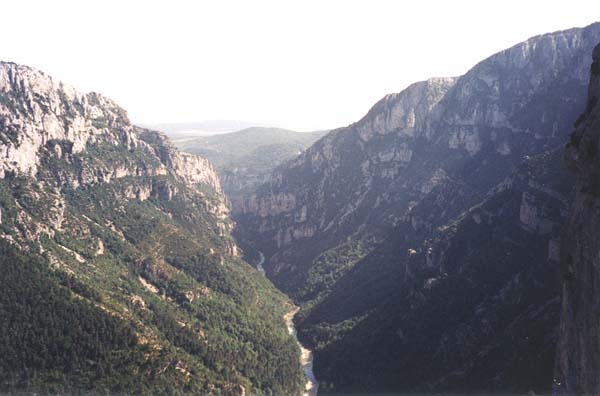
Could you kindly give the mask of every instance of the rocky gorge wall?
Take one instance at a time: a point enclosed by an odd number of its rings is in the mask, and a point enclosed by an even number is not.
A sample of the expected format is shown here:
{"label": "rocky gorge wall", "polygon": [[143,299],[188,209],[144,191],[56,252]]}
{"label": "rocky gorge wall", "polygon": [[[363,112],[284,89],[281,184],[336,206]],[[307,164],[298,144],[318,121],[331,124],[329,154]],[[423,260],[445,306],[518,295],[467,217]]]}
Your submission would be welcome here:
{"label": "rocky gorge wall", "polygon": [[494,392],[546,392],[550,389],[558,325],[559,299],[558,281],[559,231],[565,219],[572,185],[560,158],[560,149],[585,105],[591,52],[600,39],[600,23],[534,37],[489,57],[458,78],[426,80],[383,99],[359,122],[331,132],[293,161],[276,169],[272,178],[234,214],[242,241],[264,252],[266,275],[303,305],[298,317],[299,338],[315,350],[315,367],[321,394],[358,390],[369,392],[460,392],[476,390]]}
{"label": "rocky gorge wall", "polygon": [[56,157],[83,152],[88,145],[100,142],[121,146],[130,151],[140,148],[151,151],[162,160],[153,169],[128,169],[124,167],[113,169],[111,173],[100,172],[81,181],[88,183],[109,181],[111,177],[124,177],[145,172],[149,175],[165,174],[169,168],[189,184],[202,183],[209,185],[222,196],[219,180],[211,164],[203,158],[179,152],[173,148],[164,136],[155,132],[149,141],[154,147],[139,137],[141,133],[150,134],[131,124],[125,111],[108,98],[96,93],[83,94],[43,73],[29,67],[12,63],[0,62],[0,116],[4,133],[0,146],[0,178],[8,172],[35,176],[43,149],[53,150]]}
{"label": "rocky gorge wall", "polygon": [[[341,243],[351,234],[371,235],[380,240],[438,185],[448,182],[464,182],[470,204],[474,205],[496,184],[502,181],[527,155],[534,155],[562,144],[573,120],[581,110],[584,101],[582,93],[588,82],[587,57],[600,34],[600,25],[595,24],[583,29],[574,29],[535,37],[483,60],[464,75],[457,78],[435,78],[413,84],[402,92],[386,96],[355,124],[331,132],[291,162],[276,169],[271,179],[235,208],[234,218],[240,225],[240,237],[265,253],[268,259],[265,268],[273,265],[272,277],[285,290],[295,293],[293,283],[302,282],[302,272],[320,253]],[[297,265],[300,255],[305,264]]]}
{"label": "rocky gorge wall", "polygon": [[[222,190],[218,175],[210,162],[202,157],[177,151],[163,134],[139,128],[131,124],[125,111],[108,98],[96,93],[84,94],[42,72],[29,67],[12,63],[0,62],[0,127],[3,131],[0,141],[0,180],[9,175],[13,177],[32,177],[44,182],[44,169],[40,172],[41,163],[49,158],[58,161],[65,161],[75,166],[75,172],[65,168],[54,171],[52,177],[58,179],[59,184],[69,188],[87,187],[104,184],[128,177],[146,178],[136,186],[122,192],[124,196],[140,200],[159,195],[170,200],[178,190],[175,184],[165,181],[161,183],[152,182],[150,178],[170,175],[191,189],[202,184],[212,191],[206,195],[206,202],[211,212],[220,220],[223,236],[231,230],[227,200]],[[92,161],[76,161],[78,157],[88,157]],[[106,147],[112,147],[110,155],[104,153]],[[237,250],[232,244],[232,252]]]}
{"label": "rocky gorge wall", "polygon": [[572,394],[600,394],[600,325],[598,321],[600,314],[600,293],[598,288],[600,284],[600,246],[598,236],[600,232],[600,44],[594,49],[593,56],[594,62],[591,67],[591,76],[588,94],[587,108],[578,120],[567,147],[566,159],[570,169],[576,176],[576,195],[569,217],[562,242],[561,257],[563,283],[562,317],[560,327],[560,338],[558,346],[554,386],[557,393]]}

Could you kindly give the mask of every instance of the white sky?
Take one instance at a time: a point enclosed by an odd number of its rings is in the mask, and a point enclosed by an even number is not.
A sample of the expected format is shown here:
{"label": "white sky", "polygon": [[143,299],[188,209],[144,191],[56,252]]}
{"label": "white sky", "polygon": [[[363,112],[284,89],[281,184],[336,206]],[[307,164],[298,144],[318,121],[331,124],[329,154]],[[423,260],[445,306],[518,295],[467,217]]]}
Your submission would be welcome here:
{"label": "white sky", "polygon": [[0,5],[0,59],[34,66],[84,91],[97,91],[111,97],[128,110],[132,120],[139,123],[184,122],[219,119],[240,120],[272,124],[299,130],[321,129],[342,126],[357,120],[383,95],[401,90],[410,83],[433,76],[450,76],[462,74],[483,58],[534,35],[588,24],[600,19],[600,0],[443,1],[313,0],[235,1],[146,1],[106,0],[53,1],[1,0]]}

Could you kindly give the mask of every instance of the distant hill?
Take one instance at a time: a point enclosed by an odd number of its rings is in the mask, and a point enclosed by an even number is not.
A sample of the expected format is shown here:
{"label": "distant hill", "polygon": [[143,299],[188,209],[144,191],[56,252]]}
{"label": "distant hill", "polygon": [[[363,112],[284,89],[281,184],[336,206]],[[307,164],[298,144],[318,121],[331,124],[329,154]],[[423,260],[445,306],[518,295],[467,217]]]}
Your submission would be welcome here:
{"label": "distant hill", "polygon": [[205,136],[235,132],[248,128],[258,126],[264,127],[269,126],[260,124],[237,120],[206,120],[206,121],[182,123],[170,123],[148,124],[140,125],[150,129],[162,131],[173,138],[196,136]]}
{"label": "distant hill", "polygon": [[279,128],[259,127],[253,127],[230,133],[210,136],[190,137],[184,137],[172,136],[173,142],[180,150],[200,155],[210,160],[215,166],[221,178],[224,190],[229,196],[234,205],[238,197],[250,191],[256,186],[267,179],[275,167],[297,156],[328,131],[298,132]]}

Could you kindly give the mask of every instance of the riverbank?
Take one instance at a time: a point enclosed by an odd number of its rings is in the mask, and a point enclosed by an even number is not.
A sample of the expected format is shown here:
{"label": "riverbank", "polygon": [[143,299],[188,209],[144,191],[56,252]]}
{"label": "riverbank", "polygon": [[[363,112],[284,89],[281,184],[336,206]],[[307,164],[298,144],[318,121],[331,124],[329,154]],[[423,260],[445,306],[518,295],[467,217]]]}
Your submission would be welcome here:
{"label": "riverbank", "polygon": [[265,261],[265,257],[263,253],[259,251],[259,261],[256,265],[256,268],[260,274],[261,273],[264,276],[266,276],[266,273],[264,268],[263,265]]}
{"label": "riverbank", "polygon": [[284,319],[289,332],[294,338],[300,347],[301,353],[301,364],[307,381],[302,396],[317,396],[318,390],[318,383],[313,371],[313,352],[302,345],[297,338],[297,332],[293,320],[294,316],[299,312],[299,308],[296,306],[293,310],[284,315]]}
{"label": "riverbank", "polygon": [[[298,313],[301,308],[296,307],[284,315],[284,320],[286,324],[289,334],[293,336],[301,351],[301,356],[300,361],[307,381],[302,396],[317,396],[318,390],[318,383],[313,371],[313,352],[302,345],[297,338],[297,332],[293,320],[294,316]],[[263,253],[259,251],[259,260],[255,267],[263,276],[267,276],[263,266],[265,261],[265,257]]]}

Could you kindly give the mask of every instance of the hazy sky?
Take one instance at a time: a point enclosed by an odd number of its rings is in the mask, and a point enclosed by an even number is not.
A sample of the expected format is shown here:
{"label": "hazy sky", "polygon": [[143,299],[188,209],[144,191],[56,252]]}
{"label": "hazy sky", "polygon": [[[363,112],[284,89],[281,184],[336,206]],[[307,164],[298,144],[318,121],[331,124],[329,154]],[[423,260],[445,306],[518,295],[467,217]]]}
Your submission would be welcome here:
{"label": "hazy sky", "polygon": [[1,2],[0,37],[0,60],[9,60],[39,68],[84,91],[98,91],[114,99],[129,111],[132,120],[139,123],[180,122],[221,119],[242,120],[272,124],[300,130],[328,128],[346,125],[362,117],[374,102],[387,93],[400,91],[410,83],[433,76],[450,76],[462,74],[483,58],[537,34],[588,24],[600,19],[600,0],[534,1],[529,0],[509,1],[379,1],[375,0],[229,1],[107,1],[37,1],[11,0]]}

